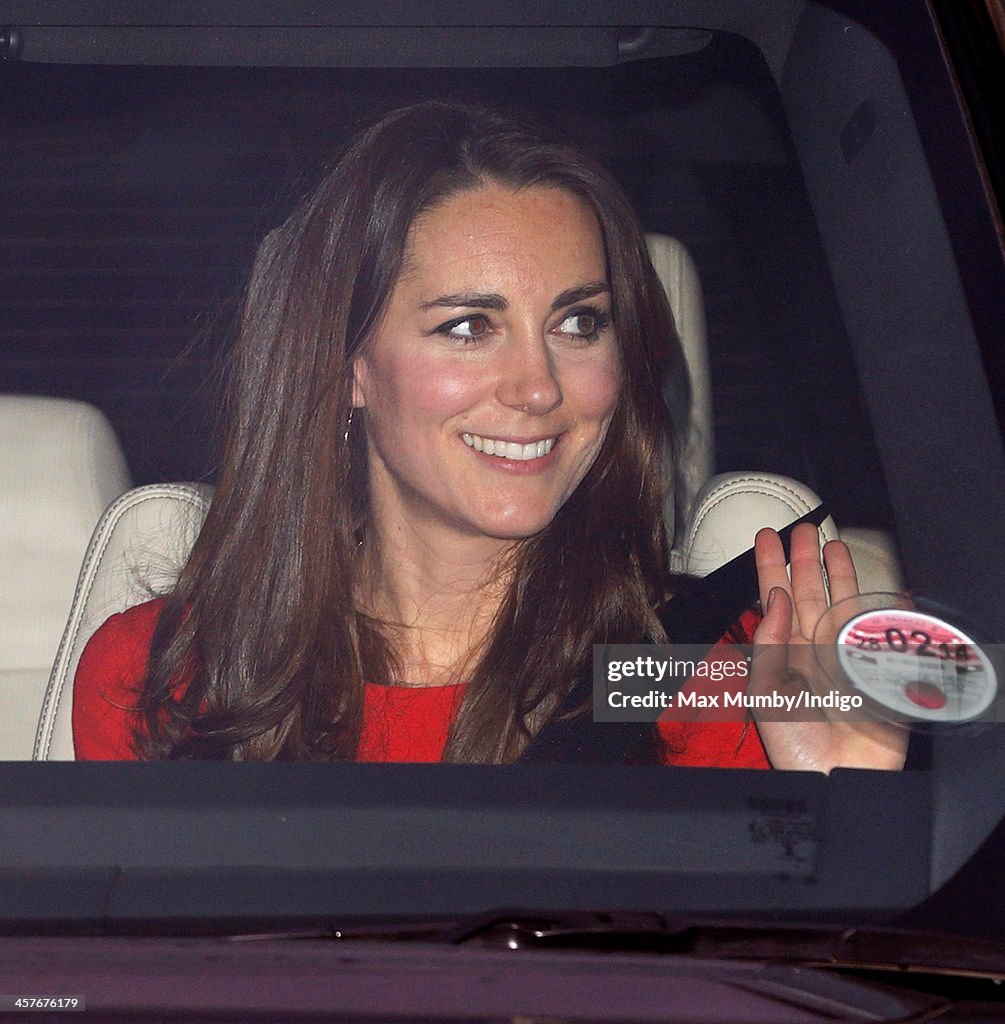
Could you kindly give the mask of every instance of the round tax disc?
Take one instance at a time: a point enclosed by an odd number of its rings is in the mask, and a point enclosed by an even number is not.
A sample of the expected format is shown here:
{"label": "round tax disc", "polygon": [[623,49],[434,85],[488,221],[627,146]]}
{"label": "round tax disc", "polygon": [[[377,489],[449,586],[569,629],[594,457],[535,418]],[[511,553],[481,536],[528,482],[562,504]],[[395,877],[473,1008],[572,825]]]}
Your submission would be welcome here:
{"label": "round tax disc", "polygon": [[954,723],[972,721],[989,708],[997,693],[996,671],[984,650],[967,633],[940,617],[917,609],[877,608],[855,615],[841,627],[836,640],[839,664],[855,689],[899,716],[920,721]]}

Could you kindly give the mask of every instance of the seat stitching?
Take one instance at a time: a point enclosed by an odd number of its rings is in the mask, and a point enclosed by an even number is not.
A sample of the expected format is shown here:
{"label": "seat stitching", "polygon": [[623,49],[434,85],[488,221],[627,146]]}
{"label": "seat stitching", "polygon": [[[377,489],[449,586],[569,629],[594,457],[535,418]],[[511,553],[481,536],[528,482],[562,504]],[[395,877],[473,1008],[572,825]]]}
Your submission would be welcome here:
{"label": "seat stitching", "polygon": [[[108,517],[111,523],[116,523],[124,513],[138,507],[147,502],[171,496],[205,512],[208,507],[204,497],[184,487],[176,485],[153,485],[158,489],[158,493],[138,495],[134,500],[124,501],[121,507],[114,510],[115,516],[108,516],[112,509],[108,510],[99,525],[99,531],[104,530],[105,535],[102,543],[96,551],[89,551],[81,568],[71,608],[77,609],[79,600],[86,604],[97,577],[91,570],[96,562],[100,562],[114,533],[114,525],[106,529],[104,521]],[[64,675],[81,630],[83,616],[81,612],[73,611],[75,621],[70,634],[65,634],[58,649],[49,682],[59,679],[59,684],[54,688],[48,684],[43,701],[33,754],[36,760],[45,760],[37,754],[41,753],[47,756],[50,750],[54,728],[54,710],[52,723],[48,721],[50,707],[59,708],[65,679],[58,678]]]}
{"label": "seat stitching", "polygon": [[[692,526],[689,532],[687,551],[691,552],[698,532],[703,522],[711,512],[730,497],[732,493],[745,493],[743,488],[738,489],[738,485],[755,484],[770,485],[762,490],[752,490],[753,493],[768,497],[772,497],[785,504],[784,495],[790,497],[792,503],[787,505],[791,511],[806,513],[812,509],[802,496],[793,488],[767,477],[742,477],[718,485],[713,489],[702,503],[705,507],[700,517]],[[716,494],[721,491],[726,492],[716,499]],[[749,487],[746,492],[751,493]]]}

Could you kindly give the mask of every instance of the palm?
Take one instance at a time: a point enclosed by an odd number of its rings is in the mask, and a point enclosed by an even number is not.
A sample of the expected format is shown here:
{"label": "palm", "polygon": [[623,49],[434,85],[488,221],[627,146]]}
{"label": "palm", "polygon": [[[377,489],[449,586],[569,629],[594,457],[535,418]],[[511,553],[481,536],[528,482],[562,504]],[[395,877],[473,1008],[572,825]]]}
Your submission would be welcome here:
{"label": "palm", "polygon": [[[833,688],[833,681],[822,679],[812,646],[814,630],[830,605],[820,560],[818,532],[812,524],[802,524],[793,530],[789,560],[777,532],[767,529],[760,531],[754,543],[763,618],[755,633],[751,690],[756,693],[780,692],[791,693],[805,687],[813,692]],[[906,752],[906,730],[881,721],[855,722],[827,717],[822,711],[809,721],[758,721],[758,728],[768,756],[774,768],[829,771],[836,766],[893,769],[902,768]],[[838,602],[859,594],[858,583],[850,552],[844,542],[832,541],[824,547],[824,555],[831,601]],[[791,562],[791,580],[785,564]]]}

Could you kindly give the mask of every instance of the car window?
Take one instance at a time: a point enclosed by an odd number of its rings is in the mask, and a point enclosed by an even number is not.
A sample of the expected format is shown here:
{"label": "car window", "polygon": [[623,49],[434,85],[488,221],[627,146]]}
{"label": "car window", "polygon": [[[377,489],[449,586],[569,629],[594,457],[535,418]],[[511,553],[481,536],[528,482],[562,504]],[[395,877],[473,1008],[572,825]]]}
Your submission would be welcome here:
{"label": "car window", "polygon": [[[20,64],[10,66],[5,185],[10,201],[4,241],[9,253],[7,351],[35,354],[12,367],[11,389],[89,399],[107,411],[123,441],[136,483],[202,478],[212,473],[216,370],[257,242],[286,212],[355,128],[388,107],[430,95],[484,100],[551,117],[605,161],[629,192],[648,231],[672,235],[684,242],[697,263],[709,328],[717,470],[755,469],[793,476],[826,493],[842,523],[890,526],[883,483],[843,328],[777,88],[763,57],[749,42],[721,32],[694,54],[626,63],[618,67],[462,71],[92,67]],[[830,386],[811,402],[802,397],[822,374]],[[857,486],[842,486],[853,457]]]}
{"label": "car window", "polygon": [[[24,31],[23,58],[0,65],[0,372],[4,391],[75,398],[95,404],[112,421],[136,483],[216,480],[225,354],[257,244],[280,222],[358,126],[400,104],[436,96],[501,104],[518,116],[546,116],[614,173],[632,199],[646,231],[680,239],[694,259],[703,294],[716,472],[774,473],[802,481],[821,497],[840,526],[880,540],[913,593],[976,625],[974,630],[993,645],[1000,627],[1001,438],[984,370],[995,367],[990,340],[1002,299],[988,283],[1003,280],[992,214],[971,154],[962,170],[946,154],[968,153],[964,121],[946,75],[937,84],[912,59],[888,4],[877,15],[847,5],[789,4],[749,23],[719,11],[696,26],[678,13],[646,35],[624,20],[578,37],[582,61],[548,56],[562,26],[524,27],[543,54],[524,65],[499,54],[437,67],[401,37],[396,66],[380,67],[376,44],[361,35],[360,66],[234,66],[105,52],[77,61],[60,35]],[[452,870],[464,866],[465,814],[487,802],[478,843],[504,843],[495,901],[528,884],[530,863],[569,856],[559,892],[574,891],[583,864],[551,842],[601,845],[647,880],[631,897],[620,875],[604,901],[643,902],[671,878],[698,878],[697,889],[667,897],[673,906],[706,906],[713,878],[723,901],[711,909],[759,906],[772,894],[797,909],[863,906],[881,914],[916,901],[944,879],[1002,816],[985,779],[970,804],[955,799],[972,763],[1000,772],[993,727],[948,736],[922,731],[915,768],[899,779],[744,780],[739,791],[716,773],[689,772],[685,788],[652,782],[652,797],[688,823],[660,876],[662,832],[620,849],[618,836],[640,836],[650,809],[621,765],[598,783],[587,773],[520,775],[514,799],[500,782],[448,768],[441,784],[404,772],[427,802],[402,799],[398,782],[348,769],[357,790],[314,820],[324,822],[307,854],[309,870],[324,870],[323,837],[349,819],[372,838],[336,868],[350,873],[415,830],[443,834],[438,852]],[[322,802],[324,773],[270,774],[258,769],[228,779],[214,765],[182,786],[212,784],[234,806],[217,810],[238,837],[275,819],[299,823],[262,858],[281,865]],[[874,793],[884,850],[902,833],[940,820],[940,832],[910,853],[911,877],[902,887],[861,889],[869,865],[848,869],[862,793]],[[168,775],[157,769],[115,808],[130,807],[144,829],[163,812],[183,832],[192,815],[160,804]],[[116,788],[114,768],[51,783],[84,802],[92,779]],[[921,4],[901,30],[923,33],[925,61],[938,60],[937,37]],[[546,900],[553,879],[546,870],[525,890],[532,903]],[[443,65],[456,38],[421,24],[414,31],[435,37]],[[543,837],[538,855],[505,838],[512,830]],[[791,881],[827,879],[822,900]],[[566,804],[571,792],[595,815],[584,822]],[[823,844],[822,825],[844,831],[833,847]],[[456,799],[441,816],[441,785]],[[100,842],[86,866],[105,864]],[[389,821],[366,803],[395,808]],[[424,896],[409,911],[433,912]]]}

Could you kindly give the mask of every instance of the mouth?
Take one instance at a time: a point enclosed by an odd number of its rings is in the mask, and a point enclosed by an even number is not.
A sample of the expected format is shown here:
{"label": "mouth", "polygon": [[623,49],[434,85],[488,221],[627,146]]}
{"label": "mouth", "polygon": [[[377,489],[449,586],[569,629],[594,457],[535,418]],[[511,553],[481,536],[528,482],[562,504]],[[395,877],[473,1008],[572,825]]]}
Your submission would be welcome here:
{"label": "mouth", "polygon": [[508,460],[525,462],[541,458],[550,453],[558,438],[553,437],[527,443],[518,442],[486,437],[464,431],[460,436],[465,444],[479,452]]}

